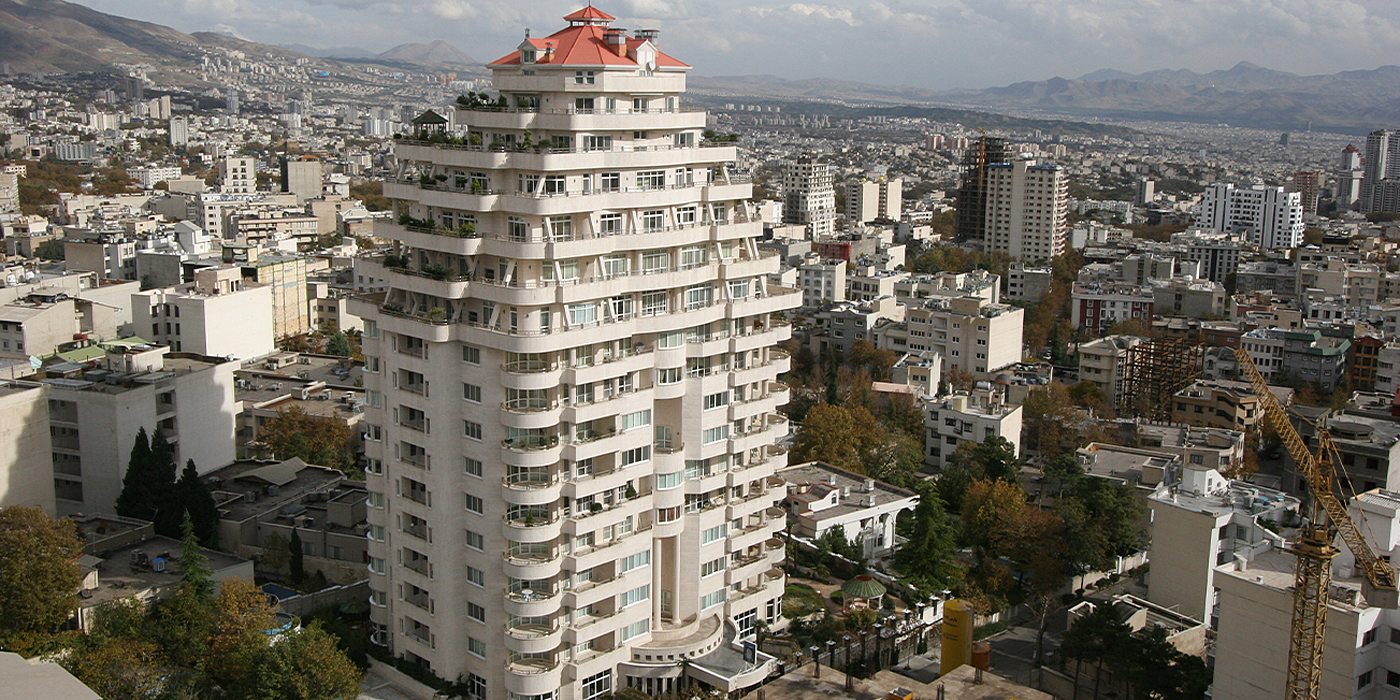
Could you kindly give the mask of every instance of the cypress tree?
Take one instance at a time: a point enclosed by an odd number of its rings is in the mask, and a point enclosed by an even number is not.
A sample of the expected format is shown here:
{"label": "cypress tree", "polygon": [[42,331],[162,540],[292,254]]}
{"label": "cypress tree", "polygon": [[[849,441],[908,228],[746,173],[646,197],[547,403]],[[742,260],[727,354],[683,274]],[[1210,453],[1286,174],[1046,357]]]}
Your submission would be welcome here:
{"label": "cypress tree", "polygon": [[192,460],[188,460],[176,485],[177,502],[182,505],[192,524],[194,534],[205,547],[215,548],[218,543],[218,510],[211,493],[205,485],[198,477],[196,466]]}
{"label": "cypress tree", "polygon": [[305,576],[303,545],[296,528],[293,526],[291,536],[288,546],[290,556],[289,563],[290,576],[293,583],[298,583],[304,580]]}
{"label": "cypress tree", "polygon": [[123,487],[116,503],[116,511],[120,516],[145,520],[153,520],[156,506],[151,501],[149,488],[152,478],[150,441],[143,426],[136,436],[123,480]]}
{"label": "cypress tree", "polygon": [[174,449],[158,427],[150,441],[150,482],[148,487],[154,512],[153,517],[157,533],[173,538],[181,536],[181,527],[185,506],[176,490],[177,468],[174,459]]}

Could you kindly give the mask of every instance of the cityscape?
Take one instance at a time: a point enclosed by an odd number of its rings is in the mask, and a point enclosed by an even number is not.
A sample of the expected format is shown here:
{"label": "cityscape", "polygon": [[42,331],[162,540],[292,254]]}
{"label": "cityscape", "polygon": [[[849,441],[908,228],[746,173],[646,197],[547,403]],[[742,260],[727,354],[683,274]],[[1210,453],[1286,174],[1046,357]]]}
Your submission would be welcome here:
{"label": "cityscape", "polygon": [[[1303,75],[1237,62],[1209,73],[1121,66],[986,89],[835,70],[822,79],[782,58],[771,75],[725,75],[737,49],[707,43],[701,10],[571,5],[538,27],[539,10],[421,9],[451,27],[478,20],[467,44],[425,35],[380,51],[403,27],[370,44],[357,28],[330,49],[325,9],[285,10],[278,22],[305,21],[304,35],[267,30],[282,46],[244,39],[239,21],[192,33],[126,16],[119,1],[0,0],[0,699],[791,700],[1400,698],[1400,323],[1400,68],[1361,63]],[[845,8],[801,6],[841,25],[832,47],[861,24]],[[537,24],[492,33],[509,16]],[[202,8],[170,10],[186,27]]]}

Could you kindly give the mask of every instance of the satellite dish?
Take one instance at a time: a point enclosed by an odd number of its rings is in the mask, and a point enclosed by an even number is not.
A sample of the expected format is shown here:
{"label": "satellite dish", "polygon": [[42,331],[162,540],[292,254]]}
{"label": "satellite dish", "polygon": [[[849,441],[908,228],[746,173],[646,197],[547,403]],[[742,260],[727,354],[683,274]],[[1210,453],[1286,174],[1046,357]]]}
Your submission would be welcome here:
{"label": "satellite dish", "polygon": [[654,71],[656,67],[656,63],[654,58],[648,58],[645,64],[645,69],[648,71]]}

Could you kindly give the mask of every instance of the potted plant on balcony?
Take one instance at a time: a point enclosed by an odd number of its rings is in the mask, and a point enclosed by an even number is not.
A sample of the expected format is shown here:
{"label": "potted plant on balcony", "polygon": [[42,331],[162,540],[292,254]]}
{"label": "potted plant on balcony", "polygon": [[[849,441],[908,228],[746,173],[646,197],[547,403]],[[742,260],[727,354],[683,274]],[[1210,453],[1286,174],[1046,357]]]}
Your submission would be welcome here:
{"label": "potted plant on balcony", "polygon": [[628,482],[625,489],[624,496],[627,500],[631,500],[637,498],[638,494],[632,483]]}
{"label": "potted plant on balcony", "polygon": [[445,320],[447,316],[447,312],[446,309],[439,307],[433,307],[428,313],[429,319],[435,322],[440,322]]}
{"label": "potted plant on balcony", "polygon": [[591,513],[597,513],[602,511],[604,507],[601,503],[596,502],[592,502],[589,507]]}
{"label": "potted plant on balcony", "polygon": [[480,133],[473,132],[469,134],[467,141],[472,146],[480,147],[482,144],[482,137]]}
{"label": "potted plant on balcony", "polygon": [[459,189],[465,188],[468,182],[468,178],[466,176],[458,174],[456,175],[454,180],[455,186]]}

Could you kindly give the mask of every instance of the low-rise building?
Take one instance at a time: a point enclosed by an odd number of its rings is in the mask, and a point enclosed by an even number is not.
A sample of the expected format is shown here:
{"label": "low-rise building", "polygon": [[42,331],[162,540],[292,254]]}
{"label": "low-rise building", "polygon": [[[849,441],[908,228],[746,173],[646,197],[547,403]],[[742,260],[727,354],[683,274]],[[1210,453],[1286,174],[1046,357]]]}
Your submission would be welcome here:
{"label": "low-rise building", "polygon": [[1005,396],[999,388],[974,390],[924,402],[925,414],[925,464],[935,469],[943,469],[959,446],[967,442],[982,443],[991,438],[1000,437],[1006,439],[1019,455],[1021,450],[1022,406],[1005,403]]}
{"label": "low-rise building", "polygon": [[[1193,382],[1173,395],[1172,422],[1195,426],[1231,430],[1246,431],[1262,420],[1263,412],[1252,386],[1247,382],[1217,379],[1201,380]],[[1290,388],[1271,386],[1270,390],[1283,407],[1290,405],[1294,391]]]}
{"label": "low-rise building", "polygon": [[161,430],[173,446],[177,466],[192,459],[201,474],[234,461],[234,372],[238,363],[218,358],[170,352],[170,348],[108,343],[100,360],[52,364],[30,379],[49,386],[48,426],[51,435],[54,481],[59,514],[113,512],[132,446],[139,429]]}
{"label": "low-rise building", "polygon": [[1158,280],[1151,283],[1153,295],[1153,314],[1177,315],[1200,319],[1204,318],[1223,319],[1227,318],[1227,304],[1228,296],[1223,285],[1217,282],[1179,278]]}
{"label": "low-rise building", "polygon": [[172,287],[142,291],[132,295],[134,329],[150,340],[169,346],[175,351],[245,360],[274,352],[276,339],[273,320],[273,290],[270,286],[246,283],[240,266],[224,265],[195,270],[193,282]]}
{"label": "low-rise building", "polygon": [[847,262],[843,260],[830,261],[814,260],[805,263],[798,267],[799,286],[802,291],[804,307],[818,307],[825,303],[845,300]]}
{"label": "low-rise building", "polygon": [[40,508],[51,517],[56,517],[54,465],[48,426],[48,402],[47,387],[38,383],[18,381],[0,380],[0,508],[11,506],[26,506]]}
{"label": "low-rise building", "polygon": [[913,509],[918,503],[918,493],[820,462],[810,462],[778,471],[775,476],[786,481],[788,494],[782,503],[793,525],[791,532],[812,541],[821,539],[838,526],[849,543],[860,548],[867,559],[874,560],[888,555],[896,545],[895,523],[900,512]]}
{"label": "low-rise building", "polygon": [[1173,608],[1186,615],[1213,623],[1216,618],[1216,567],[1237,560],[1248,562],[1270,546],[1283,547],[1283,528],[1297,523],[1300,500],[1279,491],[1225,478],[1216,469],[1189,463],[1168,473],[1167,477],[1148,499],[1152,515],[1153,533],[1151,549],[1152,573],[1147,598],[1155,604]]}
{"label": "low-rise building", "polygon": [[1088,381],[1097,387],[1107,398],[1109,407],[1118,411],[1124,373],[1124,365],[1130,349],[1145,340],[1137,336],[1121,335],[1111,335],[1080,344],[1077,349],[1080,382]]}
{"label": "low-rise building", "polygon": [[907,309],[907,348],[900,349],[917,354],[929,351],[937,352],[943,358],[945,375],[952,367],[970,373],[990,373],[1019,362],[1021,358],[1024,309],[992,302],[977,296],[952,297],[934,297]]}
{"label": "low-rise building", "polygon": [[1008,271],[1008,282],[1007,297],[1014,300],[1031,301],[1038,301],[1050,288],[1053,278],[1053,270],[1048,267],[1027,267],[1019,261],[1012,263]]}
{"label": "low-rise building", "polygon": [[1115,323],[1137,319],[1149,325],[1153,317],[1155,296],[1152,287],[1118,283],[1104,284],[1076,284],[1072,287],[1071,300],[1071,323],[1077,327],[1082,327],[1096,334],[1106,333]]}

